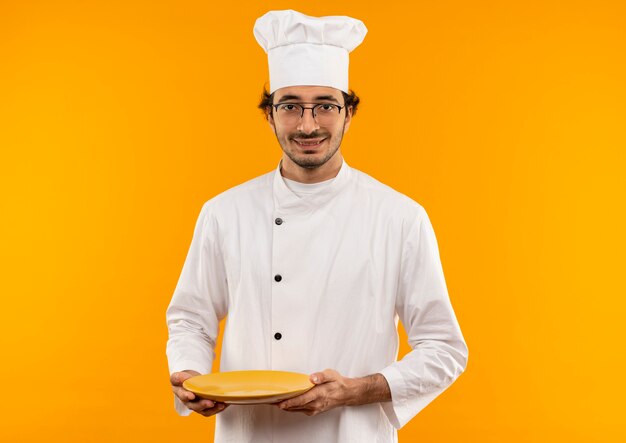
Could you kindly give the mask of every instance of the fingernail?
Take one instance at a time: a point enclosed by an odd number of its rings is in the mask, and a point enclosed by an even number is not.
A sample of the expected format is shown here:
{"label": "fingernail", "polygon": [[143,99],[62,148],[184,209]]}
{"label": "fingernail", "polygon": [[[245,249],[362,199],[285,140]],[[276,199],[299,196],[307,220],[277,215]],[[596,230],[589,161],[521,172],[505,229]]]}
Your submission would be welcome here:
{"label": "fingernail", "polygon": [[313,377],[313,382],[318,382],[318,377],[316,376]]}

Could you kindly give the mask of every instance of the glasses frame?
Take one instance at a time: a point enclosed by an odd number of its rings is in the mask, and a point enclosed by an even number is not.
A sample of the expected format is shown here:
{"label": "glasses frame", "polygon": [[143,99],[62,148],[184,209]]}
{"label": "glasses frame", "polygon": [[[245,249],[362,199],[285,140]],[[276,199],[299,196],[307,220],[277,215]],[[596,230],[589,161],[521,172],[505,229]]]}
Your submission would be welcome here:
{"label": "glasses frame", "polygon": [[[313,119],[316,121],[316,109],[320,106],[325,106],[330,105],[339,108],[338,115],[341,115],[341,110],[347,106],[341,106],[334,103],[314,103],[300,102],[296,103],[288,102],[283,103],[273,104],[271,105],[276,113],[277,113],[279,106],[286,105],[296,105],[302,107],[301,113],[300,120],[302,120],[305,110],[310,109],[312,112]],[[310,105],[315,105],[311,107],[302,106],[307,104]]]}

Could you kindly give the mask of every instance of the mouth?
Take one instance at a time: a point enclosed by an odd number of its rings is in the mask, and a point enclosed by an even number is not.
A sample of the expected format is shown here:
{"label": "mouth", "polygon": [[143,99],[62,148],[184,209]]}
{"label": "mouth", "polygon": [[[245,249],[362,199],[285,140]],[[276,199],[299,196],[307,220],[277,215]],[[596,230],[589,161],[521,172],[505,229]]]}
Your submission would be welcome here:
{"label": "mouth", "polygon": [[322,138],[318,139],[292,139],[298,146],[307,149],[314,149],[320,146],[327,139],[325,138]]}

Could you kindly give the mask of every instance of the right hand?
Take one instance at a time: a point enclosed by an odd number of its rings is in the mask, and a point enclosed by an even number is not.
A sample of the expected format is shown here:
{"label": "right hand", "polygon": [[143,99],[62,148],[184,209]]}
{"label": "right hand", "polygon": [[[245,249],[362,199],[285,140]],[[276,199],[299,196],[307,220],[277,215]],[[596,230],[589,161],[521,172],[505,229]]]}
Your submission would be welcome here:
{"label": "right hand", "polygon": [[181,372],[176,372],[171,374],[170,380],[174,394],[190,409],[206,417],[214,415],[226,409],[229,405],[227,404],[197,397],[194,393],[185,389],[182,385],[185,380],[194,376],[202,374],[192,370],[186,370]]}

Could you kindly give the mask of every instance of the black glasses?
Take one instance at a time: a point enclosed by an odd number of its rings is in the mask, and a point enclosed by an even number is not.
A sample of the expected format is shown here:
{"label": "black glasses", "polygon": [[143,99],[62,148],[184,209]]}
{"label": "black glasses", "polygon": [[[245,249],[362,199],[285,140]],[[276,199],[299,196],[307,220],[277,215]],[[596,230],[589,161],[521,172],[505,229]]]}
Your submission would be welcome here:
{"label": "black glasses", "polygon": [[[335,104],[325,103],[321,103],[317,104],[313,103],[281,103],[272,105],[274,108],[278,117],[281,122],[288,125],[295,124],[303,118],[304,111],[309,108],[312,112],[313,118],[321,125],[334,123],[337,119],[341,111],[346,106],[340,106]],[[312,104],[312,107],[305,107],[304,104]]]}

